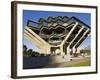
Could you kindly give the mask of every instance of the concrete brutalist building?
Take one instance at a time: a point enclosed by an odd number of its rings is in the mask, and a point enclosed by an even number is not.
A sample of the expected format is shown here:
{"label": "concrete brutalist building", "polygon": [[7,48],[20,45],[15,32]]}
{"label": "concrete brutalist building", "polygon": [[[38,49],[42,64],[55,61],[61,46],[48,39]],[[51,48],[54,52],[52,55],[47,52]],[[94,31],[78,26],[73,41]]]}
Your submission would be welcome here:
{"label": "concrete brutalist building", "polygon": [[61,16],[53,17],[49,16],[46,21],[46,19],[41,18],[36,22],[29,20],[27,22],[27,27],[25,28],[24,37],[31,41],[34,44],[39,48],[39,52],[42,53],[46,54],[55,55],[67,56],[67,58],[70,58],[70,54],[71,55],[75,53],[79,53],[79,48],[78,50],[79,45],[83,42],[90,33],[91,31],[89,30],[91,30],[90,26],[89,26],[77,18],[73,16],[69,18],[70,17],[65,16]]}

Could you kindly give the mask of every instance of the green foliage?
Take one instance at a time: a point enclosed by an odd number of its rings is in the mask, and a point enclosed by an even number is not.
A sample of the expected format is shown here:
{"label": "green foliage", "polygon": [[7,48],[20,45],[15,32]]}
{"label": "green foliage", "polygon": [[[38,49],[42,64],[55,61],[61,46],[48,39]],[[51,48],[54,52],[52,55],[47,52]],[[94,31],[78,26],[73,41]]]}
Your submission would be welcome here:
{"label": "green foliage", "polygon": [[30,57],[32,54],[32,49],[29,49],[27,52],[27,53]]}
{"label": "green foliage", "polygon": [[86,53],[89,55],[90,55],[91,51],[89,50],[82,50],[84,49],[80,50],[80,52],[81,54]]}
{"label": "green foliage", "polygon": [[44,53],[40,53],[32,50],[33,49],[27,49],[27,46],[25,45],[23,45],[23,55],[26,56],[36,57],[37,56],[45,56],[45,54]]}

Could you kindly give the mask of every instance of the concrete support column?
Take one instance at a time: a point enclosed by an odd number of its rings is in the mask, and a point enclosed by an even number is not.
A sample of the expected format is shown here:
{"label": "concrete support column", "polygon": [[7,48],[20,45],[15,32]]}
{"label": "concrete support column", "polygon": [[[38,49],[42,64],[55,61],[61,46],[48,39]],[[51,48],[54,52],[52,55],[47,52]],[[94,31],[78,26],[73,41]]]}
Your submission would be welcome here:
{"label": "concrete support column", "polygon": [[68,45],[67,50],[67,58],[70,62],[71,55],[70,54],[71,50]]}
{"label": "concrete support column", "polygon": [[70,36],[77,26],[78,24],[76,21],[76,23],[70,31],[63,41],[62,40],[61,47],[63,45]]}
{"label": "concrete support column", "polygon": [[49,46],[45,49],[47,49],[47,54],[51,54],[50,47]]}
{"label": "concrete support column", "polygon": [[80,53],[80,49],[78,48],[77,47],[76,53]]}
{"label": "concrete support column", "polygon": [[70,51],[71,51],[68,45],[67,50],[67,55],[70,55]]}
{"label": "concrete support column", "polygon": [[45,52],[45,53],[50,54],[51,53],[50,48],[51,47],[46,45],[44,46],[43,47],[43,48]]}
{"label": "concrete support column", "polygon": [[76,48],[74,47],[72,49],[74,54],[75,52],[76,54]]}
{"label": "concrete support column", "polygon": [[64,55],[63,50],[63,46],[60,46],[60,49],[61,55]]}
{"label": "concrete support column", "polygon": [[[32,42],[33,46],[34,44],[39,48],[40,52],[39,50],[40,53],[49,54],[50,52],[50,45],[45,41],[41,38],[39,38],[41,37],[37,35],[37,34],[27,27],[26,28],[26,29],[24,33],[24,37]],[[31,34],[30,35],[30,33],[31,33]]]}
{"label": "concrete support column", "polygon": [[75,48],[78,43],[79,45],[79,43],[84,37],[88,32],[89,30],[88,28],[86,31],[76,44],[74,46]]}
{"label": "concrete support column", "polygon": [[70,42],[69,47],[79,35],[84,28],[84,26],[82,26],[82,27],[78,32],[74,38],[74,39]]}

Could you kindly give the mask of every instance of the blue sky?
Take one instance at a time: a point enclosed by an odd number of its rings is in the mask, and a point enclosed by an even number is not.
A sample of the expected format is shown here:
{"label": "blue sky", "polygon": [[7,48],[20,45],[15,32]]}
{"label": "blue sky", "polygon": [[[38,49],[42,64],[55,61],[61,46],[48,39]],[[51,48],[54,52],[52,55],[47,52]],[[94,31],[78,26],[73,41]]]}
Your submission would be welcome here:
{"label": "blue sky", "polygon": [[[27,10],[23,10],[23,24],[24,30],[27,24],[27,20],[32,20],[37,22],[39,18],[43,18],[46,19],[50,16],[55,16],[53,17],[60,16],[66,16],[70,17],[74,16],[82,21],[91,27],[91,23],[90,22],[91,18],[91,14],[87,13],[81,13],[75,12],[77,13],[73,12],[60,12],[46,11],[41,11]],[[37,47],[34,45],[32,45],[32,43],[24,38],[23,39],[23,44],[27,45],[27,47],[32,49],[36,51],[38,51]],[[91,41],[90,38],[92,37],[87,37],[85,41],[80,45],[80,48],[83,48],[89,45],[90,45]]]}

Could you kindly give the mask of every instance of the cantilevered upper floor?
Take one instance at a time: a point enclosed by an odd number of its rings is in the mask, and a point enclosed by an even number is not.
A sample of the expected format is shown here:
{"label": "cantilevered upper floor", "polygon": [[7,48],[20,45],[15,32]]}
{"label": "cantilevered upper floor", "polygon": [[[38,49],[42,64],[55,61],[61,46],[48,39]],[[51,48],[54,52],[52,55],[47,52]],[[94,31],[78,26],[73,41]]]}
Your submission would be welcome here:
{"label": "cantilevered upper floor", "polygon": [[77,18],[73,16],[70,18],[66,16],[62,16],[52,17],[50,16],[46,19],[48,20],[41,18],[37,21],[39,22],[35,22],[30,20],[27,21],[27,27],[28,27],[43,39],[48,43],[51,45],[59,45],[65,43],[67,43],[66,46],[70,46],[70,48],[76,47],[74,48],[76,48],[85,40],[88,35],[89,33],[90,35],[91,30],[90,26],[89,26]]}

